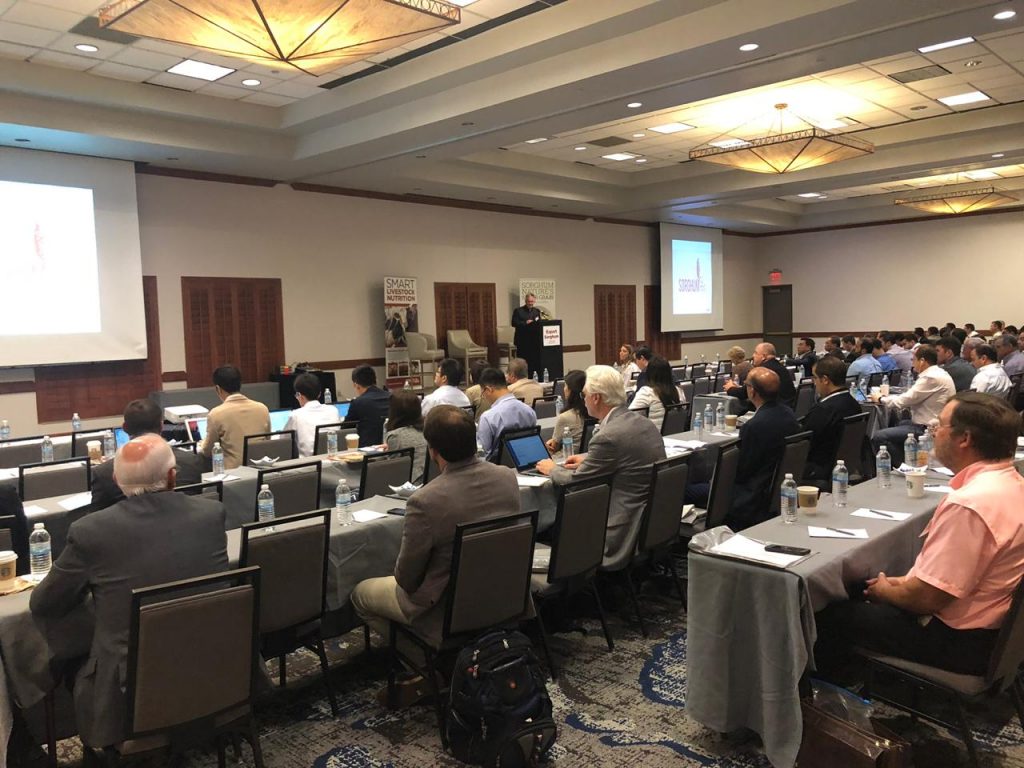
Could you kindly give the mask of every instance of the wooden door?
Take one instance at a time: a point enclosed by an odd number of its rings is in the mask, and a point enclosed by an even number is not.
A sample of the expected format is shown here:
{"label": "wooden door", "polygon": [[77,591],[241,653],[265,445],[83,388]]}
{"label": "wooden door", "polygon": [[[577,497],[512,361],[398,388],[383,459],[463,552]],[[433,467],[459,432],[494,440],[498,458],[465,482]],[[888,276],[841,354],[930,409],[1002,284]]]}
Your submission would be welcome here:
{"label": "wooden door", "polygon": [[774,345],[779,356],[792,355],[792,285],[787,285],[763,286],[763,330],[764,340]]}
{"label": "wooden door", "polygon": [[488,348],[488,360],[496,365],[498,359],[497,350],[496,296],[495,283],[434,283],[435,299],[435,317],[438,345],[447,350],[447,331],[466,329],[475,343]]}
{"label": "wooden door", "polygon": [[594,285],[595,346],[595,359],[598,364],[610,365],[617,361],[619,348],[623,343],[633,344],[636,339],[636,287],[632,285]]}

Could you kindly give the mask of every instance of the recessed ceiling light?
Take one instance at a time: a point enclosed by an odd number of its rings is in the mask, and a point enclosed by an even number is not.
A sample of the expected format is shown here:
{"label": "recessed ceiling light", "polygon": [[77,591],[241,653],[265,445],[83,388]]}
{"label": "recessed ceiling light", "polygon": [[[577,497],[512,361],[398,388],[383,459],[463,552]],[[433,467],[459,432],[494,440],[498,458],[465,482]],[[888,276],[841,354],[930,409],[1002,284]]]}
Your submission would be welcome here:
{"label": "recessed ceiling light", "polygon": [[712,142],[708,142],[713,146],[725,149],[731,149],[749,145],[751,143],[744,140],[736,138],[731,138]]}
{"label": "recessed ceiling light", "polygon": [[740,46],[738,50],[745,52],[751,52],[757,50],[759,47],[759,45],[755,43],[747,43]]}
{"label": "recessed ceiling light", "polygon": [[585,151],[588,147],[584,145],[579,145],[581,146],[575,146],[574,149],[576,151]]}
{"label": "recessed ceiling light", "polygon": [[928,109],[930,107],[927,105],[917,105],[910,108],[910,111],[920,111]]}
{"label": "recessed ceiling light", "polygon": [[643,106],[642,102],[638,102],[634,101],[635,102],[630,102],[626,104],[627,108],[633,109],[637,109]]}
{"label": "recessed ceiling light", "polygon": [[527,144],[535,144],[547,141],[547,137],[540,137],[532,139],[524,141]]}
{"label": "recessed ceiling light", "polygon": [[637,133],[632,134],[632,138],[636,139],[643,138],[647,135],[643,132],[639,132]]}
{"label": "recessed ceiling light", "polygon": [[978,66],[982,64],[982,61],[977,59],[973,59],[965,62],[963,67],[969,68],[973,68]]}
{"label": "recessed ceiling light", "polygon": [[671,134],[693,129],[695,126],[679,122],[671,122],[669,123],[652,127],[648,130],[662,134]]}
{"label": "recessed ceiling light", "polygon": [[1003,20],[1007,20],[1016,17],[1016,12],[1012,10],[1006,10],[996,13],[993,17],[993,19],[1002,21]]}
{"label": "recessed ceiling light", "polygon": [[254,78],[248,78],[241,81],[242,85],[250,87],[253,87],[261,85],[261,80]]}
{"label": "recessed ceiling light", "polygon": [[1003,153],[996,153],[991,155],[992,158],[1002,158],[1006,155]]}
{"label": "recessed ceiling light", "polygon": [[938,98],[939,101],[948,106],[956,106],[974,103],[991,99],[987,95],[979,91],[970,91],[951,96]]}
{"label": "recessed ceiling light", "polygon": [[99,51],[98,47],[90,44],[81,43],[74,46],[76,50],[83,52],[90,53],[94,53]]}
{"label": "recessed ceiling light", "polygon": [[963,174],[972,180],[986,180],[998,178],[998,174],[990,170],[981,169],[983,170],[969,171]]}
{"label": "recessed ceiling light", "polygon": [[636,163],[641,164],[648,162],[649,161],[645,158],[639,158],[635,160]]}
{"label": "recessed ceiling light", "polygon": [[601,156],[605,159],[616,161],[622,161],[636,159],[639,155],[627,152],[617,152]]}
{"label": "recessed ceiling light", "polygon": [[170,73],[212,82],[220,79],[236,70],[234,69],[210,64],[190,59],[186,59],[165,71]]}
{"label": "recessed ceiling light", "polygon": [[957,39],[930,45],[918,48],[919,53],[928,53],[962,45],[974,42],[974,37],[965,37]]}
{"label": "recessed ceiling light", "polygon": [[819,193],[809,192],[811,193],[801,193],[797,195],[798,197],[811,199],[812,198],[819,198],[824,196]]}

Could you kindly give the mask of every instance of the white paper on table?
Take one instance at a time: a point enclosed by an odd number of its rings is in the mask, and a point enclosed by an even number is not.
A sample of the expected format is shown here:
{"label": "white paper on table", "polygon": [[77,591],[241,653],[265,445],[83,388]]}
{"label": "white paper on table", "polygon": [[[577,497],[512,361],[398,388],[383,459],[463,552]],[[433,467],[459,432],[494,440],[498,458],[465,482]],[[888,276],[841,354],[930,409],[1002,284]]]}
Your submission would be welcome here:
{"label": "white paper on table", "polygon": [[17,468],[0,468],[0,479],[12,479],[18,477],[19,472]]}
{"label": "white paper on table", "polygon": [[735,435],[725,432],[717,431],[713,431],[708,434],[712,436],[723,437],[732,437]]}
{"label": "white paper on table", "polygon": [[952,477],[956,474],[953,471],[945,467],[931,467],[932,471],[951,477]]}
{"label": "white paper on table", "polygon": [[894,521],[902,521],[911,517],[911,513],[882,510],[878,511],[867,508],[859,508],[851,513],[851,516],[864,517],[864,518]]}
{"label": "white paper on table", "polygon": [[947,484],[925,484],[924,488],[926,491],[940,493],[949,493],[953,490],[951,486]]}
{"label": "white paper on table", "polygon": [[741,535],[737,534],[711,548],[710,552],[758,562],[781,568],[785,568],[806,557],[805,555],[791,555],[780,553],[766,552],[764,544]]}
{"label": "white paper on table", "polygon": [[695,450],[706,445],[705,442],[698,440],[682,440],[666,437],[662,439],[666,448],[671,448]]}
{"label": "white paper on table", "polygon": [[1024,436],[1018,436],[1017,441],[1017,445],[1020,447],[1024,448]]}
{"label": "white paper on table", "polygon": [[59,506],[68,511],[77,509],[91,503],[92,497],[90,492],[83,492],[69,497],[58,502]]}
{"label": "white paper on table", "polygon": [[209,482],[214,482],[218,481],[227,482],[240,479],[239,476],[232,475],[227,473],[222,473],[220,474],[210,475],[206,481]]}
{"label": "white paper on table", "polygon": [[517,481],[519,487],[540,487],[550,482],[549,478],[544,476],[526,475],[516,473]]}
{"label": "white paper on table", "polygon": [[47,509],[41,506],[35,505],[24,505],[23,510],[26,516],[30,516],[46,514],[48,511]]}
{"label": "white paper on table", "polygon": [[869,539],[866,529],[837,528],[833,530],[828,528],[816,526],[808,526],[808,533],[810,537],[815,538],[860,539]]}
{"label": "white paper on table", "polygon": [[365,509],[352,511],[352,519],[356,522],[362,523],[385,517],[385,514],[377,511]]}

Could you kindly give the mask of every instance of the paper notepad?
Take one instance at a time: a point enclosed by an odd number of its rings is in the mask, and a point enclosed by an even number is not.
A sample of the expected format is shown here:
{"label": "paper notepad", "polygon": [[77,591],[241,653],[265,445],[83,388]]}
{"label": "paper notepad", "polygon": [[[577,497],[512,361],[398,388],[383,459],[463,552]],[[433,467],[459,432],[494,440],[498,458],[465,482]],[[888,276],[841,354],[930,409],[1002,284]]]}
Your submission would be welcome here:
{"label": "paper notepad", "polygon": [[90,492],[84,492],[69,497],[58,502],[59,506],[68,511],[71,511],[79,508],[91,503],[92,498]]}
{"label": "paper notepad", "polygon": [[697,440],[682,440],[671,438],[663,438],[663,442],[666,448],[691,450],[695,450],[704,446],[707,443]]}
{"label": "paper notepad", "polygon": [[866,529],[844,528],[831,528],[815,526],[808,526],[808,533],[810,537],[815,538],[860,539],[869,539]]}
{"label": "paper notepad", "polygon": [[953,490],[951,486],[947,484],[925,484],[924,489],[930,492],[945,493],[949,493]]}
{"label": "paper notepad", "polygon": [[213,474],[206,478],[206,482],[214,482],[218,481],[227,482],[239,479],[239,476],[232,475],[227,473],[221,473],[219,474]]}
{"label": "paper notepad", "polygon": [[517,482],[520,487],[539,487],[549,483],[549,478],[544,476],[529,475],[517,474]]}
{"label": "paper notepad", "polygon": [[48,510],[42,506],[36,505],[25,505],[23,508],[24,514],[28,517],[46,514]]}
{"label": "paper notepad", "polygon": [[790,555],[779,553],[766,552],[764,544],[739,534],[737,534],[711,548],[710,552],[766,564],[781,568],[785,568],[807,557],[802,555]]}
{"label": "paper notepad", "polygon": [[385,513],[378,512],[373,510],[361,509],[352,512],[352,517],[355,522],[364,523],[380,518],[385,517]]}
{"label": "paper notepad", "polygon": [[862,517],[872,519],[895,521],[902,521],[911,517],[911,513],[899,512],[895,512],[887,510],[880,510],[865,508],[859,508],[851,513],[852,516]]}

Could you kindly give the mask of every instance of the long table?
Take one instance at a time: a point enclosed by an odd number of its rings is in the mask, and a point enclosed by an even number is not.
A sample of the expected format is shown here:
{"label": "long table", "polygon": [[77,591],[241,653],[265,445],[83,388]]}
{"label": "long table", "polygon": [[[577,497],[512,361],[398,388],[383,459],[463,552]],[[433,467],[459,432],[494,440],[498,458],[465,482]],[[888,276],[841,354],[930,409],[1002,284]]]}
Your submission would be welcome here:
{"label": "long table", "polygon": [[[893,487],[881,490],[873,480],[849,488],[847,508],[834,508],[829,494],[822,494],[816,515],[801,514],[797,524],[786,525],[779,516],[742,532],[756,540],[810,548],[813,554],[785,570],[712,555],[691,547],[688,557],[688,618],[687,623],[688,715],[708,727],[721,733],[747,727],[760,735],[768,758],[775,768],[793,767],[803,733],[798,687],[803,674],[814,669],[813,647],[816,636],[814,613],[834,601],[847,599],[846,585],[876,576],[880,570],[899,576],[910,569],[922,545],[921,534],[944,494],[926,491],[924,499],[908,499],[901,476],[894,474]],[[869,539],[810,538],[808,525],[867,529]],[[911,513],[909,518],[900,522],[856,517],[849,514],[861,507]],[[948,484],[949,477],[929,472],[930,482]]]}

